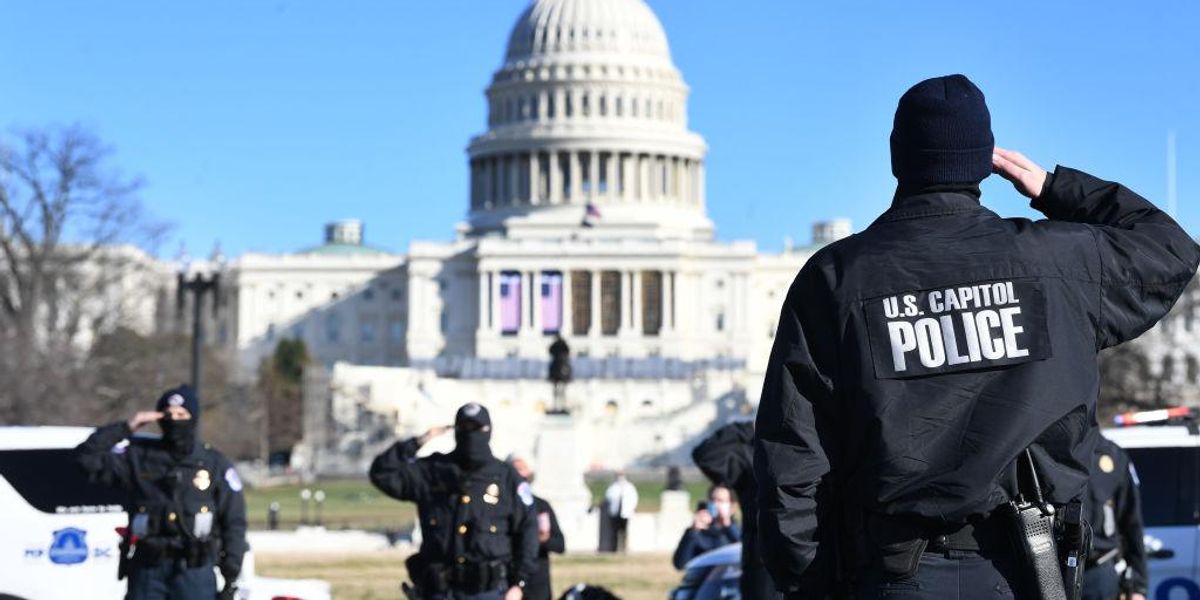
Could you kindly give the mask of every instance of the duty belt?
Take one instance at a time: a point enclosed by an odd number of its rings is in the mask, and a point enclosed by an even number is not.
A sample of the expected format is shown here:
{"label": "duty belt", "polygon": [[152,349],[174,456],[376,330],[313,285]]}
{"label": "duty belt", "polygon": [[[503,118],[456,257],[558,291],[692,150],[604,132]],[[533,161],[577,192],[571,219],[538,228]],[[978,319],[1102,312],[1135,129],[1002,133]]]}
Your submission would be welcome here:
{"label": "duty belt", "polygon": [[[891,532],[908,532],[898,537],[927,541],[924,552],[969,551],[977,552],[982,549],[993,548],[1007,543],[1007,533],[1002,519],[996,516],[972,518],[960,523],[938,523],[933,520],[910,516],[870,514],[866,523],[869,528],[879,528]],[[875,539],[888,539],[892,542],[903,541],[894,534],[885,534]]]}
{"label": "duty belt", "polygon": [[463,563],[450,566],[447,573],[450,587],[457,591],[472,594],[501,590],[508,587],[508,569],[505,563],[498,561],[488,561],[490,562]]}

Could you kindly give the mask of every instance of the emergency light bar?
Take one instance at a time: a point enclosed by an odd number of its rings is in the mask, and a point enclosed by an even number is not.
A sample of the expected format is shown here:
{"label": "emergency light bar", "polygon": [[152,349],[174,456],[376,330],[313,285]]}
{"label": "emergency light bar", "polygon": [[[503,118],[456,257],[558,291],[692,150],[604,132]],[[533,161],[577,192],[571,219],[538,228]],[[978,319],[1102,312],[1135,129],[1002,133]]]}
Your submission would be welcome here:
{"label": "emergency light bar", "polygon": [[1116,425],[1122,427],[1138,425],[1159,424],[1188,419],[1194,420],[1200,417],[1200,408],[1194,407],[1176,407],[1174,408],[1160,409],[1147,411],[1129,412],[1118,415],[1113,419]]}

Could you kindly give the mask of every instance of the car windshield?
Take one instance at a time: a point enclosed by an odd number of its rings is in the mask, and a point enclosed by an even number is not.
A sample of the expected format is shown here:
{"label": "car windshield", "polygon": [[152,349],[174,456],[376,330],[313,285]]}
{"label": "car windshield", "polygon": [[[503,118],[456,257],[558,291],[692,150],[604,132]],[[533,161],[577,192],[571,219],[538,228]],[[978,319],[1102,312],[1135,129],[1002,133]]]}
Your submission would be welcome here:
{"label": "car windshield", "polygon": [[1200,495],[1197,490],[1200,483],[1197,475],[1200,464],[1200,448],[1188,447],[1167,447],[1163,448],[1128,448],[1138,476],[1144,525],[1149,527],[1176,526],[1188,526],[1200,523],[1197,512]]}
{"label": "car windshield", "polygon": [[126,498],[125,494],[110,487],[89,482],[85,473],[75,460],[76,455],[73,449],[0,450],[0,475],[31,505],[38,510],[47,513],[92,513],[121,511]]}

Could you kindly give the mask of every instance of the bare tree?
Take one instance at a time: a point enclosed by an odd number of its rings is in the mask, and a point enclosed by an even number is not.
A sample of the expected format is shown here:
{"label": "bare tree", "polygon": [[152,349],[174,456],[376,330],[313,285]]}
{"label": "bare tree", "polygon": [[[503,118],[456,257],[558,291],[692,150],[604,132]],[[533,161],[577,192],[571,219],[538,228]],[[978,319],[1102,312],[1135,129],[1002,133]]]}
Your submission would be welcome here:
{"label": "bare tree", "polygon": [[79,369],[89,339],[119,320],[113,305],[124,301],[119,285],[150,260],[136,248],[154,245],[166,229],[148,217],[137,197],[140,180],[124,176],[108,165],[111,151],[87,130],[77,126],[68,127],[18,131],[0,138],[0,382],[0,423],[36,423],[61,414],[87,395],[80,390]]}

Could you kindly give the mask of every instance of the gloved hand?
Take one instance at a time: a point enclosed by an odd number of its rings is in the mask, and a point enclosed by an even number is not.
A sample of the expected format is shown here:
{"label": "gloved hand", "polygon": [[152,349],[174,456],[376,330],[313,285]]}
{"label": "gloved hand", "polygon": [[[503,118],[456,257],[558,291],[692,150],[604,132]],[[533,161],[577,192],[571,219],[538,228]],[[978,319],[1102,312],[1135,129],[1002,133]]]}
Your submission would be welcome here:
{"label": "gloved hand", "polygon": [[237,593],[237,586],[236,581],[227,581],[221,591],[217,594],[216,599],[219,600],[235,600]]}
{"label": "gloved hand", "polygon": [[238,588],[237,582],[240,571],[229,569],[221,569],[221,574],[225,581],[223,589],[217,595],[217,600],[235,600]]}

